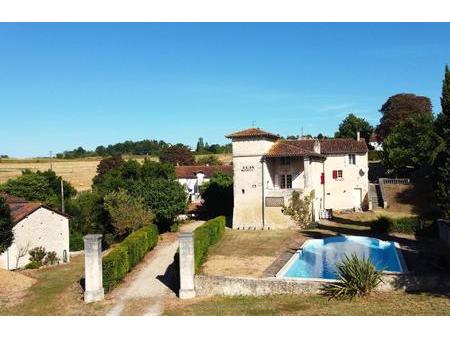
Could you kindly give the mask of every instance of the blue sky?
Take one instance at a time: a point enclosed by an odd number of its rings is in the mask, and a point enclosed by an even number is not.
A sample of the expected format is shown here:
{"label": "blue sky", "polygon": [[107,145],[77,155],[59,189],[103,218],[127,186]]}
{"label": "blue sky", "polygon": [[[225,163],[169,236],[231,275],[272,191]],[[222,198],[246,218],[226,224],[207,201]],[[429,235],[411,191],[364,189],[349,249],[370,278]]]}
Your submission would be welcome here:
{"label": "blue sky", "polygon": [[91,23],[3,24],[0,28],[0,126],[1,134],[0,153],[19,157],[38,156],[82,146],[89,149],[126,140],[157,139],[194,145],[201,135],[208,143],[226,143],[225,134],[248,127],[255,121],[257,126],[282,135],[299,134],[303,126],[304,133],[332,135],[343,118],[350,112],[366,118],[373,124],[377,124],[380,116],[378,110],[388,97],[396,93],[410,92],[431,97],[435,112],[440,111],[439,95],[445,62],[450,64],[450,24],[334,24],[268,23],[264,24],[212,23],[174,24],[138,23],[95,24]]}

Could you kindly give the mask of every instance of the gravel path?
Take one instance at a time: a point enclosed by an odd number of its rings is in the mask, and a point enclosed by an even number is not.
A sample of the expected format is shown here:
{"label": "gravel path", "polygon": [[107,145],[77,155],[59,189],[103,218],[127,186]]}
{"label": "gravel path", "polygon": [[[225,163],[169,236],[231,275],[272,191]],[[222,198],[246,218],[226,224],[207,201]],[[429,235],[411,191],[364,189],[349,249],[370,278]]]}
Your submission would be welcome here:
{"label": "gravel path", "polygon": [[[131,308],[131,311],[127,311],[127,315],[133,315],[133,303],[139,303],[141,312],[145,315],[158,315],[162,313],[163,309],[161,305],[163,299],[170,297],[176,298],[178,289],[178,283],[177,272],[174,267],[174,257],[178,248],[178,236],[173,236],[158,243],[157,247],[153,250],[151,259],[132,276],[132,280],[122,287],[115,291],[116,304],[107,315],[122,315],[126,308]],[[181,226],[180,232],[192,231],[203,223],[203,221],[197,221]]]}

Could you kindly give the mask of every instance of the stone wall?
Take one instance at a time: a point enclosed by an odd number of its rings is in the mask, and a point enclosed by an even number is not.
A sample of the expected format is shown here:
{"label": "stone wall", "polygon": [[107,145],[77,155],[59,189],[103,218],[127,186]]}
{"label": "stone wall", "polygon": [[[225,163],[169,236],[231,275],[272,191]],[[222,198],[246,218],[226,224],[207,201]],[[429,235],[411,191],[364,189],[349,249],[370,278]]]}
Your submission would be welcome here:
{"label": "stone wall", "polygon": [[261,278],[239,277],[205,276],[203,275],[195,275],[195,281],[196,295],[201,296],[212,296],[216,295],[229,296],[260,296],[276,294],[295,294],[318,293],[321,287],[325,283],[321,282],[309,281],[303,282],[295,280],[280,279],[274,278]]}
{"label": "stone wall", "polygon": [[[319,280],[270,278],[231,277],[225,276],[213,276],[195,275],[195,288],[197,296],[259,296],[279,294],[315,294],[319,293],[322,286],[331,282],[327,281]],[[383,282],[378,289],[382,292],[387,292],[396,290],[415,291],[428,291],[441,288],[446,288],[450,287],[450,275],[438,275],[420,276],[408,274],[389,275],[387,274],[383,276]]]}

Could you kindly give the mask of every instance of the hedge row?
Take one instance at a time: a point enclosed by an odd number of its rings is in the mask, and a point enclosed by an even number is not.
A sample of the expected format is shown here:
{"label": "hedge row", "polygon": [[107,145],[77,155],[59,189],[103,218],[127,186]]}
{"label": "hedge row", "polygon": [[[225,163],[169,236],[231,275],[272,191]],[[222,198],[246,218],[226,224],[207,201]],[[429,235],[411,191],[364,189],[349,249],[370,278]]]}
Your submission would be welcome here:
{"label": "hedge row", "polygon": [[156,246],[158,239],[158,231],[156,225],[149,225],[151,226],[146,226],[132,233],[122,241],[119,245],[115,247],[106,255],[102,258],[103,274],[103,285],[106,292],[110,291],[116,285],[120,282],[131,269],[137,265],[139,261],[143,258],[145,254]]}
{"label": "hedge row", "polygon": [[205,224],[198,228],[194,232],[194,244],[195,264],[196,270],[200,267],[204,261],[209,247],[210,246],[218,242],[225,232],[226,220],[225,216],[220,216],[206,222]]}
{"label": "hedge row", "polygon": [[419,226],[419,218],[417,217],[392,218],[383,216],[374,221],[371,225],[371,230],[376,233],[389,233],[393,232],[410,234],[414,233],[418,230]]}

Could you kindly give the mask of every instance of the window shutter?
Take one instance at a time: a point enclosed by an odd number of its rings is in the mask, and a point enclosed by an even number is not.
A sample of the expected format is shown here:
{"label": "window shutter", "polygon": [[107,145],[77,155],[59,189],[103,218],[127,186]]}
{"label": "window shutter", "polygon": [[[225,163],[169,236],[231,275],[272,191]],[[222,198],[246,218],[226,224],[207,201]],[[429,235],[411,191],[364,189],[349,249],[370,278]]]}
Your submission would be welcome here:
{"label": "window shutter", "polygon": [[337,179],[337,170],[333,170],[332,173],[332,175],[333,179]]}

